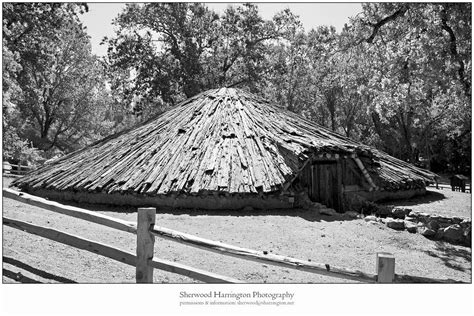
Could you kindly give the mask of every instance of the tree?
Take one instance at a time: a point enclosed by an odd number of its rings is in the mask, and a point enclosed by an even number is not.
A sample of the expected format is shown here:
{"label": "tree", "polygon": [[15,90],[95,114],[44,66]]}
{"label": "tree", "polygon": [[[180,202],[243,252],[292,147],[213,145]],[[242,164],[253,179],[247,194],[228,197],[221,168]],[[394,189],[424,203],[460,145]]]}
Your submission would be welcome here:
{"label": "tree", "polygon": [[265,96],[277,103],[283,108],[300,113],[306,112],[310,102],[312,85],[310,72],[312,71],[310,60],[311,60],[311,54],[308,42],[308,37],[298,17],[294,15],[288,9],[274,16],[275,24],[280,26],[281,39],[270,42],[268,46],[265,58],[266,62],[265,68],[267,68],[266,72],[261,72],[260,76],[264,76],[265,82],[262,88]]}
{"label": "tree", "polygon": [[116,36],[104,40],[108,45],[108,54],[107,58],[112,86],[112,90],[118,92],[121,98],[120,102],[131,104],[130,111],[140,113],[152,104],[159,112],[161,106],[171,105],[202,90],[205,83],[202,77],[202,64],[201,57],[212,43],[216,36],[215,31],[217,15],[206,8],[201,4],[177,3],[172,4],[160,3],[149,3],[145,4],[128,4],[123,12],[115,19],[114,23],[118,28]]}
{"label": "tree", "polygon": [[403,159],[415,162],[419,160],[420,155],[430,158],[433,154],[432,142],[436,139],[434,133],[441,128],[446,135],[456,118],[452,114],[456,112],[466,113],[471,101],[470,91],[471,83],[470,73],[471,69],[471,4],[434,4],[372,3],[363,5],[363,11],[351,26],[351,31],[355,38],[354,42],[364,48],[365,58],[372,61],[370,80],[368,88],[375,95],[370,105],[373,126],[384,146],[384,150]]}
{"label": "tree", "polygon": [[284,16],[274,21],[266,21],[261,18],[255,5],[245,4],[236,8],[230,7],[220,16],[202,4],[178,3],[149,3],[127,5],[126,9],[117,17],[114,23],[118,28],[115,36],[104,40],[108,45],[107,63],[114,94],[120,97],[117,103],[130,104],[129,112],[142,115],[143,119],[167,107],[207,89],[240,84],[254,90],[261,81],[262,74],[265,70],[265,55],[268,41],[279,38],[283,33]]}
{"label": "tree", "polygon": [[[6,49],[14,56],[9,62],[11,70],[6,73],[8,85],[3,87],[3,92],[17,109],[22,126],[14,126],[20,138],[32,141],[34,146],[46,151],[57,149],[63,152],[74,150],[95,139],[105,131],[100,125],[103,114],[102,108],[97,106],[97,99],[104,89],[103,70],[96,57],[91,54],[89,39],[77,17],[87,6],[72,4],[36,4],[12,4],[4,5],[4,41]],[[4,117],[4,122],[14,122]],[[11,93],[14,86],[16,91]]]}

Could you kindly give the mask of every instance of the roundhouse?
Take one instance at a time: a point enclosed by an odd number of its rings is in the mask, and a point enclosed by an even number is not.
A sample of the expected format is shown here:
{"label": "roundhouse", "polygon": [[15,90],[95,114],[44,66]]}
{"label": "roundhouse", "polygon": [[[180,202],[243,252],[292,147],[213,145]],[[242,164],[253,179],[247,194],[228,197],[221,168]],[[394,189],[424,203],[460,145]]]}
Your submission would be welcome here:
{"label": "roundhouse", "polygon": [[58,200],[124,205],[213,209],[268,208],[290,208],[298,205],[298,198],[304,194],[310,199],[343,212],[355,197],[373,200],[410,197],[425,192],[425,186],[434,180],[436,175],[393,157],[372,147],[361,144],[312,122],[299,115],[280,108],[257,96],[236,88],[222,88],[207,91],[190,98],[158,116],[133,128],[108,137],[94,144],[65,156],[15,181],[13,185],[29,193]]}

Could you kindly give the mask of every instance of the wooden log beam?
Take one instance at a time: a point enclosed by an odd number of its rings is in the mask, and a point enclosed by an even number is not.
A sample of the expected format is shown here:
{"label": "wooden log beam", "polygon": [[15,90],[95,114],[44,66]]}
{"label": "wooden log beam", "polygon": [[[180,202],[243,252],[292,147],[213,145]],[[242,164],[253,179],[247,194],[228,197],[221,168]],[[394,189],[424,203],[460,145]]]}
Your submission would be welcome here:
{"label": "wooden log beam", "polygon": [[359,168],[362,172],[365,178],[369,184],[371,188],[371,190],[375,190],[379,189],[377,187],[370,176],[368,172],[361,161],[358,157],[354,157],[356,158],[353,158]]}
{"label": "wooden log beam", "polygon": [[182,275],[190,278],[208,283],[246,283],[244,282],[230,277],[218,275],[214,273],[191,267],[174,262],[169,261],[157,258],[152,258],[154,259],[148,261],[148,265],[154,268],[173,273]]}
{"label": "wooden log beam", "polygon": [[305,271],[328,276],[352,280],[360,282],[369,282],[374,283],[376,279],[376,275],[354,270],[350,270],[332,266],[326,264],[316,263],[279,255],[271,254],[265,251],[258,251],[234,246],[202,238],[192,235],[157,226],[155,225],[150,232],[156,236],[179,242],[180,243],[209,251],[218,253],[251,261],[255,261],[298,270]]}
{"label": "wooden log beam", "polygon": [[98,224],[123,231],[136,234],[137,228],[135,223],[126,221],[84,209],[76,207],[65,205],[32,195],[7,188],[3,188],[3,197],[9,198],[31,205],[46,209],[47,210],[65,215],[81,219]]}
{"label": "wooden log beam", "polygon": [[467,282],[450,279],[440,279],[424,277],[415,276],[399,274],[395,274],[394,281],[396,283],[444,283],[448,284],[457,283],[469,283]]}
{"label": "wooden log beam", "polygon": [[306,166],[312,159],[310,158],[308,158],[303,164],[301,168],[296,172],[292,179],[289,181],[284,185],[282,190],[282,194],[286,193],[289,188],[293,182],[297,179],[302,171]]}
{"label": "wooden log beam", "polygon": [[90,240],[53,229],[39,226],[9,218],[3,217],[3,225],[17,229],[64,244],[80,249],[104,256],[123,263],[134,266],[136,265],[136,256],[132,254],[112,247],[108,245]]}

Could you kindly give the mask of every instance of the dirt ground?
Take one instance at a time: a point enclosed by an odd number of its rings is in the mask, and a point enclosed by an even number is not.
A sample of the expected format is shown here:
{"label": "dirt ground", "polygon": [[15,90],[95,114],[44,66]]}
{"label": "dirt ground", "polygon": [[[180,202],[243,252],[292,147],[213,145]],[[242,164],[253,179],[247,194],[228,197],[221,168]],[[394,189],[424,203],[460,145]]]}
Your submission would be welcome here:
{"label": "dirt ground", "polygon": [[[204,211],[183,211],[173,210],[157,212],[157,225],[234,245],[331,265],[374,273],[376,252],[392,252],[396,259],[395,273],[435,278],[447,278],[471,283],[471,248],[428,240],[419,234],[411,234],[405,231],[395,231],[380,223],[370,224],[361,219],[341,218],[337,220],[328,216],[318,216],[303,210],[253,212],[230,211],[226,212]],[[7,227],[3,227],[3,283],[13,283],[20,272],[22,282],[40,282],[45,283],[68,282],[91,283],[135,283],[134,267]],[[216,254],[178,244],[171,241],[157,239],[155,245],[155,256],[239,279],[249,283],[344,283],[349,281],[252,262]],[[8,199],[3,199],[3,215],[43,226],[50,227],[104,243],[134,253],[136,244],[135,235],[114,230],[106,227],[54,213]],[[396,203],[412,203],[410,207],[421,211],[471,217],[471,194],[432,189],[425,199],[401,202]],[[80,207],[96,210],[100,213],[130,221],[136,221],[135,208],[116,208],[81,204]],[[154,270],[154,283],[193,283],[198,281],[170,273]],[[12,180],[4,178],[4,187]]]}
{"label": "dirt ground", "polygon": [[443,216],[469,218],[471,218],[472,214],[472,195],[468,193],[453,191],[447,186],[440,186],[439,190],[433,187],[427,187],[427,193],[424,195],[405,200],[400,200],[388,201],[379,204],[391,205],[410,208],[416,211]]}

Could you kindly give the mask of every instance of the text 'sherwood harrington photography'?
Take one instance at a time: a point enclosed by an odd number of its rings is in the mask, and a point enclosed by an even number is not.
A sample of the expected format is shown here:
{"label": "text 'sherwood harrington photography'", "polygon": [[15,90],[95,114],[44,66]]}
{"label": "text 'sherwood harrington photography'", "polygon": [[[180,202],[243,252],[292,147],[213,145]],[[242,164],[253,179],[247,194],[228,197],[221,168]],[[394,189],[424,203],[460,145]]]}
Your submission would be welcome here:
{"label": "text 'sherwood harrington photography'", "polygon": [[[471,3],[92,3],[2,3],[3,14],[3,259],[2,283],[471,283]],[[293,304],[293,292],[193,290],[184,292],[181,304],[201,304],[206,294],[217,304]]]}

